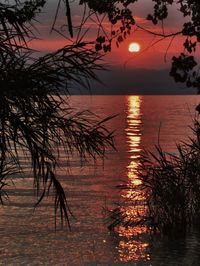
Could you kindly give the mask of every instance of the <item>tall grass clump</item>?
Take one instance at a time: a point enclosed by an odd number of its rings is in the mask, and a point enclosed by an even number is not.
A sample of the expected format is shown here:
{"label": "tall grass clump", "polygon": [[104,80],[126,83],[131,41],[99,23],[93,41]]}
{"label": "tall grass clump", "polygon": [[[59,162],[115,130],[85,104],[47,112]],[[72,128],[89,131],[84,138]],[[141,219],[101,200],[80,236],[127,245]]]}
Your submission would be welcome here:
{"label": "tall grass clump", "polygon": [[157,144],[155,152],[143,151],[137,172],[140,185],[131,185],[131,187],[125,187],[133,191],[137,191],[137,198],[143,199],[139,204],[136,199],[129,203],[136,209],[138,208],[138,204],[143,205],[143,212],[138,213],[138,218],[128,217],[124,213],[119,211],[119,208],[114,211],[111,215],[114,220],[110,227],[111,229],[113,225],[134,226],[143,225],[147,226],[150,230],[164,234],[172,234],[176,233],[183,234],[194,225],[198,225],[200,214],[200,124],[198,120],[195,120],[194,129],[193,127],[194,138],[189,138],[188,142],[181,143],[177,145],[177,150],[176,155],[167,153]]}

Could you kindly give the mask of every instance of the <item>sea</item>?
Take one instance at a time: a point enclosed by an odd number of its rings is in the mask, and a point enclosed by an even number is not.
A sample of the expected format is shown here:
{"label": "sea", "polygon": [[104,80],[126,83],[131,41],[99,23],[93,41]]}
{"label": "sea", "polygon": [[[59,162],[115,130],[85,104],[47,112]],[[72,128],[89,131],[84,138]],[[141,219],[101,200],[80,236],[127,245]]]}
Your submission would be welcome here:
{"label": "sea", "polygon": [[[85,265],[89,266],[100,265],[182,266],[199,265],[200,253],[200,235],[197,231],[188,232],[186,236],[173,238],[164,236],[158,234],[154,236],[150,235],[140,226],[126,228],[119,226],[113,230],[108,230],[111,222],[110,211],[121,206],[126,199],[130,198],[130,190],[121,190],[120,186],[134,182],[136,175],[141,152],[145,150],[155,151],[155,146],[159,144],[166,153],[178,154],[176,145],[182,142],[188,142],[193,135],[192,128],[196,115],[195,108],[200,102],[199,96],[184,95],[180,96],[147,96],[134,95],[124,96],[85,96],[71,96],[69,103],[76,113],[85,110],[93,112],[97,120],[102,120],[106,117],[116,115],[105,123],[106,127],[113,132],[116,150],[108,148],[104,158],[81,160],[76,154],[70,158],[70,163],[68,163],[67,156],[63,153],[60,158],[60,167],[57,171],[57,175],[65,190],[71,212],[70,219],[71,230],[67,226],[61,227],[58,218],[56,231],[54,223],[54,203],[52,194],[35,209],[36,197],[33,187],[33,180],[31,172],[27,172],[25,177],[15,176],[11,185],[6,189],[10,199],[0,207],[0,265],[66,265],[72,266]],[[131,212],[130,206],[123,205],[128,214]]]}

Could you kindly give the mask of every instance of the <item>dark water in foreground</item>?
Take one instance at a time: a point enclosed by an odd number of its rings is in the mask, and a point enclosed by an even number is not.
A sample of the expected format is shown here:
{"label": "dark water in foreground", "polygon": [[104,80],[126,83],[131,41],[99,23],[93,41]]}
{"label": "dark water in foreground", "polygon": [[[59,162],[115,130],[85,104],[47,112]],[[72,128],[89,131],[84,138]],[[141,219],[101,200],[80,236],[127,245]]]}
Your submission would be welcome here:
{"label": "dark water in foreground", "polygon": [[[75,217],[71,219],[72,231],[58,229],[56,234],[54,228],[54,220],[52,202],[50,198],[43,202],[41,206],[34,211],[33,207],[35,200],[32,188],[32,180],[29,174],[24,180],[16,177],[15,182],[15,187],[11,186],[8,190],[10,197],[10,202],[0,209],[0,265],[127,265],[146,265],[151,266],[170,265],[179,266],[200,265],[200,236],[193,231],[184,238],[172,240],[156,236],[152,240],[142,227],[128,228],[119,227],[113,232],[109,232],[106,225],[105,208],[115,208],[119,202],[131,197],[130,191],[123,192],[115,187],[122,183],[134,183],[135,173],[140,152],[144,147],[150,149],[159,141],[165,151],[176,153],[175,143],[181,140],[187,140],[187,135],[192,133],[188,126],[192,124],[194,106],[198,103],[198,96],[79,96],[73,96],[70,104],[80,109],[90,109],[102,117],[118,113],[120,115],[108,123],[109,129],[115,130],[117,153],[109,150],[103,166],[102,161],[98,161],[94,167],[93,161],[89,161],[80,168],[80,162],[77,157],[72,158],[70,171],[66,169],[66,161],[63,154],[62,159],[62,167],[58,173],[69,199],[69,204]],[[124,206],[129,216],[134,210],[129,206]]]}

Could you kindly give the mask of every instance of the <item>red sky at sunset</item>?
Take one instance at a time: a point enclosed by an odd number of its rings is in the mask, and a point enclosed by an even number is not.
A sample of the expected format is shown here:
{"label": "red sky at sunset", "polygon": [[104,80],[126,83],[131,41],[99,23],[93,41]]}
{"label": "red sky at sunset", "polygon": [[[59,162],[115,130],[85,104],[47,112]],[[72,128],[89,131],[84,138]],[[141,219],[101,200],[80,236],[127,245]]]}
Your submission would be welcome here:
{"label": "red sky at sunset", "polygon": [[[112,64],[123,64],[128,60],[127,66],[139,68],[141,67],[148,68],[167,68],[164,59],[165,54],[171,41],[171,37],[165,40],[159,41],[162,38],[153,36],[141,30],[133,30],[131,35],[117,48],[113,40],[112,52],[107,56],[107,60]],[[51,0],[40,19],[41,24],[38,24],[39,29],[44,33],[44,39],[38,40],[33,42],[33,48],[43,50],[53,50],[61,47],[67,43],[67,41],[59,35],[55,33],[49,35],[50,28],[53,22],[53,18],[55,14],[56,1]],[[145,19],[148,13],[152,13],[152,1],[139,0],[139,4],[135,4],[133,11],[137,23],[141,26],[155,32],[162,33],[163,31],[161,25],[155,26],[153,25]],[[183,19],[177,17],[175,10],[171,10],[171,14],[164,25],[164,29],[165,33],[170,33],[178,31],[182,23],[179,22]],[[72,6],[72,13],[74,26],[79,25],[82,15],[82,10],[80,6],[75,5],[76,1]],[[95,40],[97,33],[97,27],[94,22],[88,20],[84,28],[91,28],[87,34],[87,40]],[[168,52],[168,61],[170,61],[171,55],[180,51],[181,42],[179,40],[180,38],[176,37],[172,43]],[[141,46],[141,52],[133,55],[128,52],[128,46],[131,41],[138,42]],[[66,24],[66,19],[61,12],[57,25],[61,25]],[[109,31],[111,25],[104,21],[104,27]]]}
{"label": "red sky at sunset", "polygon": [[[168,74],[170,67],[172,56],[177,54],[183,51],[181,37],[177,37],[172,40],[171,37],[161,41],[161,37],[157,37],[138,29],[132,31],[131,35],[117,48],[114,40],[112,47],[112,52],[107,54],[105,58],[104,57],[105,62],[114,67],[120,67],[124,69],[147,69],[152,70],[169,69],[166,73],[166,79],[168,79]],[[152,1],[140,0],[139,3],[134,5],[133,12],[135,15],[136,23],[142,27],[146,28],[151,31],[158,33],[169,33],[175,32],[180,30],[181,26],[184,22],[183,18],[178,13],[175,7],[170,9],[170,14],[168,19],[164,22],[163,29],[161,24],[155,27],[154,25],[145,19],[148,13],[152,13]],[[51,0],[44,11],[43,15],[39,17],[40,24],[38,24],[38,27],[42,33],[42,38],[39,40],[34,40],[31,45],[34,49],[44,51],[51,51],[60,48],[68,43],[68,41],[56,33],[49,34],[55,13],[56,3],[55,1]],[[76,5],[77,1],[73,1],[71,9],[72,9],[73,25],[75,26],[79,24],[82,15],[82,11],[81,7]],[[86,36],[86,40],[95,40],[97,33],[97,27],[93,21],[87,21],[85,28],[90,28]],[[128,47],[131,42],[135,42],[139,43],[141,47],[141,51],[137,53],[131,53],[128,51]],[[57,22],[57,27],[66,23],[66,19],[62,13],[62,7],[61,9],[61,13]],[[109,32],[110,26],[105,20],[104,22],[104,26]],[[62,32],[66,35],[66,30]],[[135,74],[132,71],[132,76]]]}

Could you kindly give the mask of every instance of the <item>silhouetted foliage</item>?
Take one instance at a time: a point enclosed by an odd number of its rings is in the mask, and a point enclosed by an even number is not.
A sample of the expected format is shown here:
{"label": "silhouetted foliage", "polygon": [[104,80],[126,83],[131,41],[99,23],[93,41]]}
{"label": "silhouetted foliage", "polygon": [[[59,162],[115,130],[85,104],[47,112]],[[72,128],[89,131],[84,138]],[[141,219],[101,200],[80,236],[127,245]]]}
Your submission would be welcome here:
{"label": "silhouetted foliage", "polygon": [[89,157],[95,160],[96,156],[104,157],[106,148],[110,146],[114,149],[112,133],[105,128],[104,124],[109,118],[99,121],[96,116],[89,112],[81,112],[77,113],[70,107],[66,97],[62,97],[61,92],[68,94],[68,86],[89,86],[89,79],[98,79],[94,71],[104,69],[100,63],[101,57],[96,51],[83,42],[77,42],[66,46],[59,50],[40,57],[35,56],[33,51],[28,47],[28,41],[34,37],[34,28],[33,23],[36,15],[44,5],[46,1],[15,1],[11,4],[7,1],[0,5],[0,200],[3,205],[4,198],[8,196],[5,189],[15,173],[23,173],[22,161],[25,159],[32,169],[34,182],[38,197],[37,206],[49,192],[52,186],[55,192],[55,214],[59,212],[62,223],[65,219],[69,223],[69,211],[65,192],[56,175],[56,170],[59,165],[59,150],[64,148],[67,161],[72,153],[78,154],[81,160]]}
{"label": "silhouetted foliage", "polygon": [[[163,24],[170,14],[170,8],[173,7],[176,9],[178,15],[180,14],[183,19],[183,23],[182,27],[174,32],[165,34],[164,30],[160,32],[150,30],[136,23],[134,9],[134,5],[141,2],[138,0],[114,0],[110,1],[104,0],[82,0],[81,2],[77,1],[77,4],[86,6],[89,11],[84,17],[83,21],[86,22],[90,19],[98,25],[98,36],[96,40],[95,47],[97,51],[109,52],[111,51],[113,42],[115,42],[117,46],[132,32],[138,29],[140,29],[159,37],[163,40],[165,38],[173,38],[177,36],[182,36],[184,40],[183,43],[183,51],[180,56],[174,56],[172,59],[172,68],[169,74],[174,78],[176,82],[180,82],[184,83],[189,87],[195,87],[199,93],[200,90],[200,80],[198,60],[195,56],[195,54],[200,42],[200,2],[197,0],[177,0],[179,1],[171,0],[152,0],[154,8],[150,14],[147,14],[146,19],[152,22],[154,25],[161,24],[161,28],[163,29]],[[103,27],[103,22],[108,20],[111,24],[110,32]],[[144,1],[142,4],[145,5]]]}
{"label": "silhouetted foliage", "polygon": [[135,210],[142,210],[137,213],[136,217],[128,216],[122,208],[118,208],[111,212],[111,217],[112,221],[109,226],[110,230],[119,225],[122,225],[126,227],[139,225],[148,227],[150,231],[171,235],[184,234],[195,225],[199,229],[200,207],[200,125],[198,120],[195,120],[193,132],[194,132],[194,137],[189,139],[188,143],[181,143],[177,145],[177,150],[176,155],[164,152],[160,145],[156,146],[155,152],[145,151],[142,152],[138,168],[135,173],[137,177],[138,184],[132,184],[131,187],[127,186],[121,186],[121,189],[127,189],[133,191],[137,191],[136,197],[125,204],[134,206]]}
{"label": "silhouetted foliage", "polygon": [[[1,1],[0,6],[0,99],[1,103],[0,108],[1,129],[0,134],[0,146],[1,198],[7,194],[2,191],[6,184],[6,180],[13,173],[21,171],[19,155],[19,150],[23,150],[31,162],[37,191],[42,187],[41,199],[49,192],[49,188],[53,185],[56,192],[55,204],[56,210],[60,210],[61,217],[68,218],[68,211],[65,194],[55,174],[55,170],[58,162],[54,147],[56,145],[64,146],[68,155],[75,150],[84,158],[89,153],[94,159],[96,155],[103,156],[107,146],[113,146],[112,136],[101,123],[91,119],[92,114],[81,113],[74,115],[68,104],[60,95],[60,90],[65,85],[65,92],[68,93],[69,85],[89,86],[88,78],[98,79],[94,71],[102,69],[100,62],[101,55],[111,51],[113,42],[118,46],[131,32],[138,28],[165,38],[181,35],[185,37],[184,52],[178,57],[173,57],[172,68],[170,74],[179,82],[186,82],[187,86],[193,86],[200,90],[200,80],[197,61],[194,56],[197,46],[200,41],[200,1],[168,0],[163,1],[154,0],[154,9],[152,14],[147,15],[147,19],[155,24],[167,18],[169,6],[176,5],[178,11],[188,20],[179,31],[167,35],[151,32],[136,23],[134,17],[134,4],[140,1],[132,0],[85,0],[77,1],[77,5],[83,8],[82,19],[78,27],[74,27],[70,1],[57,0],[57,8],[52,24],[52,30],[59,32],[56,27],[60,6],[64,3],[69,37],[73,42],[59,50],[40,57],[35,57],[33,52],[29,47],[29,41],[35,37],[35,31],[37,16],[48,1],[42,0],[32,0],[26,1],[14,0],[12,1]],[[98,26],[96,39],[88,44],[85,38],[88,29],[85,30],[84,26],[90,18]],[[110,33],[106,30],[103,23],[105,19],[110,22]]]}

